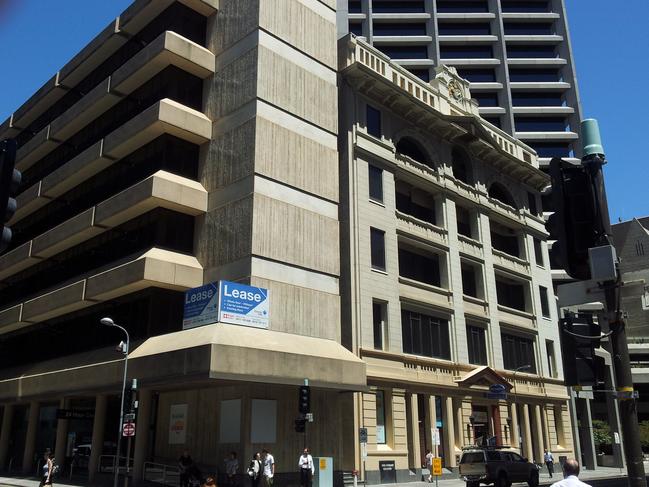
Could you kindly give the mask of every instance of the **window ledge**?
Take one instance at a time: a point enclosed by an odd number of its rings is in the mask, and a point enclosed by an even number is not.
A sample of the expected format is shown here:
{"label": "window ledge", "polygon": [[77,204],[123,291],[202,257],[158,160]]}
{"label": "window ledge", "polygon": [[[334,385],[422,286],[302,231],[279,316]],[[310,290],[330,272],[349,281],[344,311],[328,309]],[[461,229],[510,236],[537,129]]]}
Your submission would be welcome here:
{"label": "window ledge", "polygon": [[533,320],[534,319],[534,315],[532,313],[525,311],[520,310],[513,308],[508,307],[504,305],[498,304],[497,306],[499,310],[507,312]]}
{"label": "window ledge", "polygon": [[386,208],[385,204],[381,201],[374,199],[370,198],[368,199],[369,203],[379,206],[383,208]]}
{"label": "window ledge", "polygon": [[380,274],[388,276],[388,272],[385,270],[373,267],[371,267],[371,271]]}
{"label": "window ledge", "polygon": [[412,279],[403,276],[399,276],[399,282],[405,284],[416,287],[433,292],[447,296],[451,296],[453,291],[433,285]]}
{"label": "window ledge", "polygon": [[488,302],[482,298],[478,298],[471,296],[463,294],[463,299],[466,301],[486,307],[488,306]]}

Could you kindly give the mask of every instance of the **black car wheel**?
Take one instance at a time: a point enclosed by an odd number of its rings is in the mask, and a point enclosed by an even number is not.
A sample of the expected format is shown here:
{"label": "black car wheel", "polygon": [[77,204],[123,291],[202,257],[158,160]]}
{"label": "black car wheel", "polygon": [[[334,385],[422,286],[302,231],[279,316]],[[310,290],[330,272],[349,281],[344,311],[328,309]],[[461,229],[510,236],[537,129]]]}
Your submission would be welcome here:
{"label": "black car wheel", "polygon": [[531,487],[538,487],[539,485],[539,472],[537,471],[532,471],[530,474],[530,478],[528,482],[528,486]]}

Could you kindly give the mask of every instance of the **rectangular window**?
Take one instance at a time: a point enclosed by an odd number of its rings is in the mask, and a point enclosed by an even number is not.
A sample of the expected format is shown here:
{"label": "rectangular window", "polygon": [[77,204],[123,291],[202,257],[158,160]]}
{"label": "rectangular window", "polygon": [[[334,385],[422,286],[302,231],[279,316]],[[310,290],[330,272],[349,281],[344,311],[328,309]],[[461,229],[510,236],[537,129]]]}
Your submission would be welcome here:
{"label": "rectangular window", "polygon": [[440,58],[445,59],[465,59],[463,58],[472,59],[477,58],[484,59],[493,58],[493,50],[491,46],[479,45],[467,45],[465,46],[440,46]]}
{"label": "rectangular window", "polygon": [[396,188],[396,209],[400,212],[426,222],[436,225],[437,223],[436,219],[435,202],[432,196],[421,191],[415,190],[410,186],[399,183]]}
{"label": "rectangular window", "polygon": [[395,23],[373,22],[373,36],[426,36],[426,23]]}
{"label": "rectangular window", "polygon": [[463,293],[465,295],[473,297],[478,298],[477,284],[476,273],[476,267],[462,262],[461,265],[462,285]]}
{"label": "rectangular window", "polygon": [[385,395],[384,391],[376,391],[376,438],[377,444],[386,444],[386,420],[385,399]]}
{"label": "rectangular window", "polygon": [[373,323],[373,334],[374,348],[378,350],[384,350],[384,339],[386,327],[387,304],[375,301],[372,303]]}
{"label": "rectangular window", "polygon": [[534,347],[534,343],[532,339],[524,338],[519,336],[502,333],[501,335],[503,350],[503,358],[505,370],[515,370],[529,365],[529,368],[523,370],[523,372],[530,373],[536,373],[536,369]]}
{"label": "rectangular window", "polygon": [[483,119],[490,123],[498,128],[502,128],[501,120],[500,117],[483,117]]}
{"label": "rectangular window", "polygon": [[348,5],[348,13],[362,13],[362,4],[361,0],[349,0]]}
{"label": "rectangular window", "polygon": [[387,45],[376,46],[376,48],[392,59],[428,59],[428,53],[427,46],[423,45],[415,45],[407,46],[397,45],[393,46]]}
{"label": "rectangular window", "polygon": [[398,1],[390,0],[372,0],[372,7],[373,13],[426,13],[424,0],[402,0]]}
{"label": "rectangular window", "polygon": [[349,32],[350,32],[358,36],[362,36],[363,32],[362,23],[358,22],[350,22],[349,25]]}
{"label": "rectangular window", "polygon": [[557,57],[555,47],[551,45],[523,46],[517,45],[507,45],[507,57],[512,58],[553,58]]}
{"label": "rectangular window", "polygon": [[382,133],[381,124],[381,112],[376,108],[370,105],[366,105],[366,113],[367,133],[375,137],[380,138]]}
{"label": "rectangular window", "polygon": [[492,221],[490,230],[492,246],[495,249],[515,257],[520,257],[520,252],[519,237],[515,234],[515,230],[509,228],[502,225],[499,225]]}
{"label": "rectangular window", "polygon": [[543,267],[544,265],[543,253],[542,248],[542,244],[540,240],[534,237],[533,241],[535,256],[536,264],[539,266]]}
{"label": "rectangular window", "polygon": [[487,365],[486,333],[484,328],[476,326],[467,325],[467,339],[468,345],[469,363],[477,365]]}
{"label": "rectangular window", "polygon": [[414,69],[408,68],[409,71],[423,81],[428,82],[430,81],[430,73],[428,69]]}
{"label": "rectangular window", "polygon": [[505,35],[554,35],[554,30],[552,23],[513,22],[505,22],[503,25]]}
{"label": "rectangular window", "polygon": [[550,317],[550,311],[548,293],[548,288],[541,286],[539,286],[539,289],[541,305],[542,316],[547,318]]}
{"label": "rectangular window", "polygon": [[512,105],[516,107],[526,106],[526,107],[549,106],[564,106],[564,101],[561,94],[557,93],[528,93],[522,92],[520,93],[512,93]]}
{"label": "rectangular window", "polygon": [[438,35],[460,35],[464,36],[479,35],[491,35],[490,24],[488,23],[460,22],[457,23],[445,22],[440,22],[438,25]]}
{"label": "rectangular window", "polygon": [[528,197],[528,205],[530,213],[534,215],[539,215],[536,195],[534,193],[527,191]]}
{"label": "rectangular window", "polygon": [[513,69],[509,69],[510,82],[561,82],[562,80],[561,71],[557,69],[538,69],[517,68]]}
{"label": "rectangular window", "polygon": [[448,324],[447,320],[408,310],[402,310],[402,334],[403,352],[418,355],[450,360],[450,342]]}
{"label": "rectangular window", "polygon": [[563,132],[570,128],[565,118],[561,117],[515,117],[515,130],[519,132],[542,132],[546,131]]}
{"label": "rectangular window", "polygon": [[437,12],[442,13],[489,13],[489,8],[487,0],[467,0],[463,1],[451,0],[438,0],[436,4]]}
{"label": "rectangular window", "polygon": [[526,311],[525,292],[524,284],[496,275],[496,282],[497,300],[498,304],[504,306],[522,311]]}
{"label": "rectangular window", "polygon": [[370,199],[379,202],[383,202],[383,170],[373,165],[368,165],[369,189],[369,195]]}
{"label": "rectangular window", "polygon": [[475,238],[472,232],[471,217],[471,212],[465,208],[456,205],[456,216],[458,231],[459,234],[465,236],[469,238]]}
{"label": "rectangular window", "polygon": [[498,94],[489,92],[476,92],[472,94],[472,98],[478,102],[479,106],[484,107],[497,107],[499,103]]}
{"label": "rectangular window", "polygon": [[537,152],[539,157],[545,158],[560,157],[573,157],[573,152],[569,143],[535,142],[531,142],[527,144]]}
{"label": "rectangular window", "polygon": [[546,340],[546,344],[547,358],[549,375],[554,378],[557,378],[556,361],[554,349],[554,342],[550,340]]}
{"label": "rectangular window", "polygon": [[432,285],[437,287],[441,286],[440,266],[439,257],[436,253],[427,253],[426,255],[407,249],[399,248],[398,256],[399,258],[399,275],[403,277]]}
{"label": "rectangular window", "polygon": [[503,0],[501,4],[502,12],[505,13],[533,13],[550,12],[549,2],[546,0]]}
{"label": "rectangular window", "polygon": [[375,228],[370,228],[371,243],[371,265],[373,269],[385,270],[385,232]]}
{"label": "rectangular window", "polygon": [[497,82],[496,74],[494,69],[472,68],[467,68],[463,69],[457,69],[458,73],[462,78],[466,79],[471,82]]}

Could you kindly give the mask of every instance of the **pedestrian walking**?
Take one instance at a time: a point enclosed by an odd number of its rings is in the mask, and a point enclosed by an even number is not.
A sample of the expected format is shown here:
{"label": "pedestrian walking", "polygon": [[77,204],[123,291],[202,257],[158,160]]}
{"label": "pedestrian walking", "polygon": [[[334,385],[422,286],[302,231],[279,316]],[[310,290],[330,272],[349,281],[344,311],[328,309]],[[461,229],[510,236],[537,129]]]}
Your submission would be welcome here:
{"label": "pedestrian walking", "polygon": [[180,487],[188,487],[191,479],[194,478],[198,481],[200,481],[200,473],[188,451],[189,450],[184,450],[182,454],[179,458],[178,463],[180,473],[179,477]]}
{"label": "pedestrian walking", "polygon": [[262,452],[263,458],[262,460],[263,464],[263,471],[264,487],[272,487],[274,479],[275,471],[275,460],[272,454],[268,450],[264,449]]}
{"label": "pedestrian walking", "polygon": [[300,483],[301,487],[311,487],[312,483],[313,476],[315,472],[314,466],[313,459],[308,448],[304,448],[303,452],[298,461],[298,466],[300,473]]}
{"label": "pedestrian walking", "polygon": [[580,469],[580,465],[576,459],[567,459],[563,466],[563,473],[564,479],[559,481],[552,484],[551,487],[591,487],[590,485],[583,482],[578,479]]}
{"label": "pedestrian walking", "polygon": [[425,456],[425,467],[428,471],[429,474],[427,480],[428,482],[432,482],[432,465],[433,455],[431,451],[432,450],[427,450],[427,452]]}
{"label": "pedestrian walking", "polygon": [[554,461],[552,453],[547,449],[545,449],[544,452],[544,461],[547,467],[550,478],[554,477],[553,476],[554,470]]}
{"label": "pedestrian walking", "polygon": [[231,451],[228,457],[224,460],[225,464],[226,480],[226,485],[233,487],[236,485],[236,478],[238,467],[237,452]]}
{"label": "pedestrian walking", "polygon": [[42,478],[40,483],[40,487],[47,486],[51,486],[54,467],[53,469],[54,464],[51,458],[51,451],[47,448],[43,455],[44,463],[42,470]]}
{"label": "pedestrian walking", "polygon": [[256,452],[253,456],[248,468],[247,473],[251,481],[251,487],[258,487],[261,479],[262,473],[262,465],[259,452]]}

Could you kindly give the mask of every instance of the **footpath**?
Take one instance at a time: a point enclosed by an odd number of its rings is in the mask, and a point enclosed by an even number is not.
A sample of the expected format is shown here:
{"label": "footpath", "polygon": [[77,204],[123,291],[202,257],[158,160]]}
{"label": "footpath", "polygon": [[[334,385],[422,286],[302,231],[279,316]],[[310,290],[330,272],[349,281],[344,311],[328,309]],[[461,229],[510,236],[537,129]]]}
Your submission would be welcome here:
{"label": "footpath", "polygon": [[[600,467],[596,470],[586,470],[581,472],[579,478],[586,483],[591,480],[622,478],[626,477],[626,469]],[[39,487],[39,479],[32,477],[0,477],[0,487]],[[54,483],[54,487],[88,487],[88,483],[80,480],[72,480],[62,479]],[[399,484],[390,484],[378,485],[375,487],[435,487],[435,482],[431,483],[423,482],[411,482]],[[540,485],[547,486],[562,478],[560,472],[554,474],[552,479],[545,468],[540,473]],[[438,487],[465,487],[465,482],[457,478],[450,479],[446,478],[438,481]],[[107,485],[112,485],[112,475],[92,484],[98,486]],[[146,487],[162,485],[146,482]],[[527,484],[520,484],[521,487]]]}

